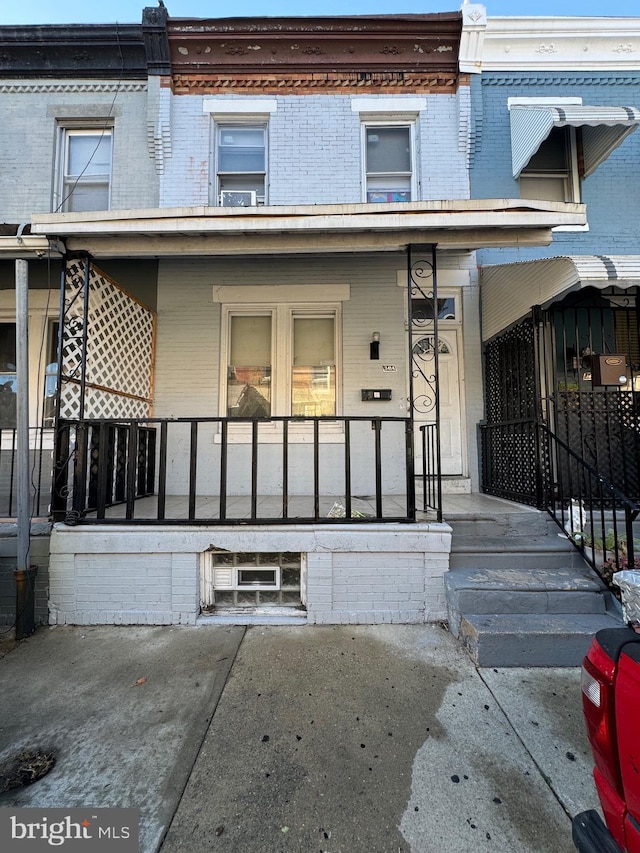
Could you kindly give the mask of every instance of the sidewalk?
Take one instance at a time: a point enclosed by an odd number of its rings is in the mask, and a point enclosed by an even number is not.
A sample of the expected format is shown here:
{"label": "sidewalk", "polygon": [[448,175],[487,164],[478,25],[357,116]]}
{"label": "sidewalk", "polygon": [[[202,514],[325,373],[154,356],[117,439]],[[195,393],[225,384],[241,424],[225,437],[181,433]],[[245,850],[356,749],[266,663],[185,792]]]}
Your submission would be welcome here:
{"label": "sidewalk", "polygon": [[570,815],[597,804],[581,713],[579,669],[477,670],[448,633],[438,626],[276,627],[234,628],[207,626],[196,628],[45,628],[0,659],[0,762],[22,746],[49,746],[58,750],[57,764],[48,775],[30,787],[0,796],[0,806],[125,806],[141,808],[141,851],[167,853],[218,851],[225,853],[398,853],[463,853],[485,849],[502,853],[571,853]]}

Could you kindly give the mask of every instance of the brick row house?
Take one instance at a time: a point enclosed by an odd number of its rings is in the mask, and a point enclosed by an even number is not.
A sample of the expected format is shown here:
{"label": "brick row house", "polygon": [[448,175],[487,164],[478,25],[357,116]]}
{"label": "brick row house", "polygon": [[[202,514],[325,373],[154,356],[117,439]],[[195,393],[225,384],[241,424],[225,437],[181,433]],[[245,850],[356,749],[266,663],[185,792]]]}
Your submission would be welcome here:
{"label": "brick row house", "polygon": [[[481,6],[465,5],[460,13],[333,18],[173,19],[162,9],[144,9],[142,26],[0,28],[1,135],[12,166],[0,173],[0,201],[5,236],[0,237],[1,373],[11,395],[13,258],[29,257],[31,300],[33,415],[44,457],[53,448],[48,613],[50,623],[181,623],[275,619],[292,623],[421,622],[446,619],[445,580],[450,565],[451,531],[442,495],[478,495],[481,490],[522,501],[486,481],[493,459],[520,453],[523,438],[478,449],[478,425],[487,420],[498,378],[486,374],[490,397],[485,411],[483,353],[540,302],[522,303],[531,286],[510,261],[554,256],[558,239],[594,238],[590,199],[546,189],[558,182],[554,169],[530,177],[546,190],[522,182],[537,152],[526,147],[533,135],[555,139],[559,107],[537,101],[509,110],[508,98],[550,97],[556,72],[492,70],[505,22],[492,25]],[[585,188],[615,167],[628,178],[629,135],[640,119],[631,92],[621,101],[613,82],[598,116],[568,110],[567,137],[579,136]],[[582,126],[607,127],[588,149]],[[10,403],[1,429],[13,429]],[[552,124],[547,136],[530,118]],[[33,39],[45,40],[34,62]],[[603,101],[582,95],[589,109]]]}
{"label": "brick row house", "polygon": [[516,247],[481,249],[477,255],[481,271],[481,319],[485,378],[485,420],[480,429],[483,462],[481,481],[484,492],[547,509],[584,550],[586,559],[596,567],[613,562],[622,567],[635,559],[633,525],[640,496],[640,450],[637,420],[640,364],[637,296],[640,274],[636,209],[640,187],[636,167],[640,153],[639,66],[640,31],[638,19],[596,18],[489,18],[483,34],[481,73],[472,76],[471,94],[475,144],[470,169],[471,195],[476,198],[500,195],[585,203],[588,221],[583,225],[555,227],[553,242],[544,248]]}

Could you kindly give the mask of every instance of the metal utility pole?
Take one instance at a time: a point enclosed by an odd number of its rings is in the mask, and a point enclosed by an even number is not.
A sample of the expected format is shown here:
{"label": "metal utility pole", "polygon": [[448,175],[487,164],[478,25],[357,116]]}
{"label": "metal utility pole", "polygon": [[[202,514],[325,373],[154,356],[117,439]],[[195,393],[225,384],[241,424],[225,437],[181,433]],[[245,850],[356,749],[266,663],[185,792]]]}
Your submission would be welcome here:
{"label": "metal utility pole", "polygon": [[30,486],[29,423],[28,310],[28,261],[19,259],[15,263],[16,319],[16,359],[17,405],[16,467],[17,473],[17,563],[15,572],[16,588],[16,639],[20,639],[34,632],[34,591],[36,568],[30,566],[29,556],[30,550]]}

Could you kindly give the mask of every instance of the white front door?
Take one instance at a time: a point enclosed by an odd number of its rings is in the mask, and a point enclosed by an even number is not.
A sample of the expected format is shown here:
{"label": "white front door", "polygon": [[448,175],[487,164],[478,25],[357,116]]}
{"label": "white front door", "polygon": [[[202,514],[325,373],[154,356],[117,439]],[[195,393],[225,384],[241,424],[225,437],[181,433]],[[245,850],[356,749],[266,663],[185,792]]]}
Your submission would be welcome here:
{"label": "white front door", "polygon": [[[463,454],[461,404],[461,392],[458,351],[458,329],[452,328],[440,333],[438,349],[440,410],[441,471],[443,475],[463,475]],[[420,430],[421,425],[435,422],[433,386],[427,381],[434,376],[434,361],[433,357],[434,335],[414,333],[412,340],[414,356],[414,377],[413,382],[415,439],[416,473],[422,473],[422,434]],[[422,372],[416,369],[419,365]]]}

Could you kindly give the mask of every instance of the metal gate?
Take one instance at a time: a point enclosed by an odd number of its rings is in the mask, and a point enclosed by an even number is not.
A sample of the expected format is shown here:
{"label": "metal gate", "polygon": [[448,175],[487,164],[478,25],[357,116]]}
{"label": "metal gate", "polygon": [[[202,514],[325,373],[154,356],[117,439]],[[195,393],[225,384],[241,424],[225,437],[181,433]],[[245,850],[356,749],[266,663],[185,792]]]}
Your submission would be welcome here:
{"label": "metal gate", "polygon": [[[485,345],[486,423],[481,426],[483,466],[483,489],[488,493],[541,507],[545,505],[564,472],[550,469],[548,443],[541,435],[540,426],[567,445],[573,453],[633,501],[640,498],[640,338],[635,289],[620,293],[611,288],[604,292],[586,288],[544,311],[534,308],[530,316]],[[594,384],[595,359],[606,354],[622,355],[626,380],[615,386]]]}

